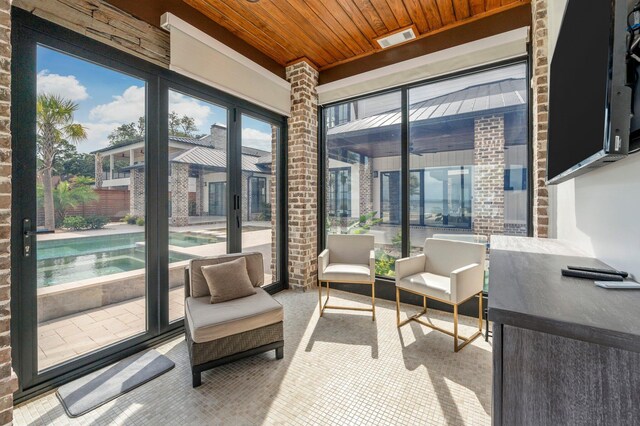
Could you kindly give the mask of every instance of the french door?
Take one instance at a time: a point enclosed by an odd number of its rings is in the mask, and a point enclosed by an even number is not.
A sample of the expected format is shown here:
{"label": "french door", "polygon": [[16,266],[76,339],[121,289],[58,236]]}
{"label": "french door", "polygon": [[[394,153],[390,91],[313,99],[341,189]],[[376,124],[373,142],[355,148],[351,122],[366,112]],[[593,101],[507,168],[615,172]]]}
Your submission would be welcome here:
{"label": "french door", "polygon": [[190,259],[242,251],[260,251],[265,259],[265,289],[274,293],[286,284],[278,277],[284,261],[281,231],[283,216],[282,142],[285,119],[203,85],[141,61],[34,18],[15,11],[13,38],[15,52],[12,112],[13,120],[12,283],[12,332],[15,368],[21,380],[17,399],[26,398],[139,350],[181,331],[184,308],[184,270]]}

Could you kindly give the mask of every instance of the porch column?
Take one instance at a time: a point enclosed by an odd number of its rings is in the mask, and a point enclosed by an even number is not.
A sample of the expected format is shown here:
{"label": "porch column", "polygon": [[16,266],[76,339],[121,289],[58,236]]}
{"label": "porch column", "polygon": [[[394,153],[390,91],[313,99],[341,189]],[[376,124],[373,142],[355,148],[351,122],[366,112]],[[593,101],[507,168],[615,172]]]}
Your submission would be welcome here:
{"label": "porch column", "polygon": [[[362,155],[359,166],[359,216],[367,214],[372,211],[373,201],[372,196],[373,192],[372,183],[373,178],[372,161],[369,157]],[[352,206],[352,217],[357,217],[353,213],[355,206]]]}
{"label": "porch column", "polygon": [[278,277],[277,274],[277,222],[277,185],[276,181],[277,173],[277,146],[278,128],[275,126],[271,126],[272,133],[271,134],[271,174],[269,180],[269,199],[271,214],[271,260],[270,269],[272,277],[272,281],[276,281]]}
{"label": "porch column", "polygon": [[98,189],[102,188],[103,184],[103,156],[101,153],[97,153],[94,155],[95,165],[94,171],[95,183],[95,188]]}
{"label": "porch column", "polygon": [[109,172],[109,178],[110,180],[113,179],[113,174],[115,166],[114,156],[115,155],[111,154],[109,156],[110,165]]}
{"label": "porch column", "polygon": [[489,236],[504,233],[504,182],[505,160],[504,146],[505,142],[504,131],[504,114],[496,114],[475,118],[474,123],[474,146],[473,229],[474,233]]}
{"label": "porch column", "polygon": [[196,189],[195,187],[196,192],[195,196],[196,208],[196,213],[195,211],[196,216],[202,216],[203,212],[204,187],[205,186],[204,179],[204,172],[201,168],[196,175]]}
{"label": "porch column", "polygon": [[144,168],[135,168],[130,171],[129,186],[130,208],[130,214],[134,216],[143,217],[145,216],[145,187]]}
{"label": "porch column", "polygon": [[170,224],[173,226],[188,226],[189,210],[189,165],[182,163],[171,163],[171,179],[170,183],[171,199],[171,213]]}
{"label": "porch column", "polygon": [[531,4],[533,20],[531,33],[532,39],[532,45],[533,97],[532,101],[533,115],[533,129],[532,133],[533,145],[533,167],[532,174],[533,202],[533,215],[532,220],[534,236],[544,238],[549,237],[549,204],[548,189],[546,184],[547,166],[547,144],[549,89],[549,75],[548,7],[550,0],[533,0]]}
{"label": "porch column", "polygon": [[317,191],[317,154],[318,148],[317,131],[318,127],[317,116],[318,99],[316,90],[319,74],[317,70],[307,62],[303,60],[286,67],[286,76],[291,85],[291,115],[288,122],[288,180],[289,192],[287,201],[289,205],[288,216],[288,269],[290,288],[305,290],[316,284],[317,278],[317,234],[318,230],[317,203],[318,196]]}

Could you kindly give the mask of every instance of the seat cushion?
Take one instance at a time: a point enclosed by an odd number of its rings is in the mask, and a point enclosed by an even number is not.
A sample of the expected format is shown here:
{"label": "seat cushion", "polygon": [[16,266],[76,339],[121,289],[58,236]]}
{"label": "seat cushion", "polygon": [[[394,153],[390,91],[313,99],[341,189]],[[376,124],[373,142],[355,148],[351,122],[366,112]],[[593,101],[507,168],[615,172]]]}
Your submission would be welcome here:
{"label": "seat cushion", "polygon": [[185,317],[188,329],[194,342],[203,343],[270,325],[283,321],[283,309],[279,302],[261,288],[256,288],[256,294],[222,303],[210,304],[208,296],[194,298],[189,296],[185,301]]}
{"label": "seat cushion", "polygon": [[215,304],[253,295],[256,291],[252,284],[247,271],[245,258],[241,257],[232,261],[214,265],[202,266],[201,269],[208,285],[211,296],[210,303]]}
{"label": "seat cushion", "polygon": [[369,265],[365,264],[350,264],[330,263],[322,273],[320,278],[324,281],[367,282],[371,281],[371,274]]}
{"label": "seat cushion", "polygon": [[401,280],[396,284],[399,288],[423,295],[447,301],[451,301],[451,281],[449,277],[424,272],[408,276]]}

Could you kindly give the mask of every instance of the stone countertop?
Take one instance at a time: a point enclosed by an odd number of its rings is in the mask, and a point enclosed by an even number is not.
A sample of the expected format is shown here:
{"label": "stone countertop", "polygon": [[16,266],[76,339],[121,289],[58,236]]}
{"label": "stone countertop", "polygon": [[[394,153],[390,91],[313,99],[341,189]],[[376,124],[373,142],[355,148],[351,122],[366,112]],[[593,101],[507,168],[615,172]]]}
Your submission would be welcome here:
{"label": "stone countertop", "polygon": [[609,267],[576,247],[558,240],[520,237],[493,236],[491,242],[491,263],[489,280],[489,319],[494,322],[521,327],[589,342],[640,352],[640,291],[605,289],[598,287],[590,280],[561,276],[561,269],[571,265],[579,265],[593,267]]}

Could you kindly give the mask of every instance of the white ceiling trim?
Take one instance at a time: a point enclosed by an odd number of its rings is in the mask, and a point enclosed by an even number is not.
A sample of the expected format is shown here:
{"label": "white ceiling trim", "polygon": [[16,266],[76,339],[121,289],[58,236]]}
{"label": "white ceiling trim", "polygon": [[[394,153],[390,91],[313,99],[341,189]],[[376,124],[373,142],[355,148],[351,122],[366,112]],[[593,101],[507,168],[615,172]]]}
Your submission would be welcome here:
{"label": "white ceiling trim", "polygon": [[[481,51],[493,52],[493,54],[485,55],[478,55],[479,60],[468,65],[443,72],[449,73],[500,61],[526,53],[526,44],[529,40],[529,27],[524,27],[449,48],[352,76],[317,86],[317,90],[320,100],[320,104],[324,104],[355,96],[419,81],[429,77],[439,76],[439,74],[426,74],[424,70],[431,65],[448,61],[458,64],[463,63],[458,59],[471,55],[476,55]],[[390,84],[384,84],[384,79],[408,73],[412,75]],[[502,46],[510,46],[510,49],[504,51],[504,55],[499,53]],[[344,92],[344,97],[340,97],[340,92]],[[361,86],[362,90],[357,89],[356,86]],[[413,69],[416,73],[410,73]]]}

